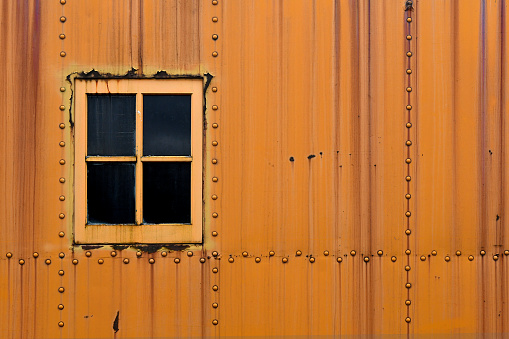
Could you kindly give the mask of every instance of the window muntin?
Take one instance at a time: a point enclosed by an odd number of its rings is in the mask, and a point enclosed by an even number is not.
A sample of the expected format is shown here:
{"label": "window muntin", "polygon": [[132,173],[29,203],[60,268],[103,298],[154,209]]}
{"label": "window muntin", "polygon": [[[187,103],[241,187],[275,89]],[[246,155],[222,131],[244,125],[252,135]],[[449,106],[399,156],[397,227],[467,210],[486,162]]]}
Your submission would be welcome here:
{"label": "window muntin", "polygon": [[75,166],[75,242],[82,243],[199,243],[202,237],[202,81],[198,79],[91,80],[76,79],[75,138],[76,151]]}

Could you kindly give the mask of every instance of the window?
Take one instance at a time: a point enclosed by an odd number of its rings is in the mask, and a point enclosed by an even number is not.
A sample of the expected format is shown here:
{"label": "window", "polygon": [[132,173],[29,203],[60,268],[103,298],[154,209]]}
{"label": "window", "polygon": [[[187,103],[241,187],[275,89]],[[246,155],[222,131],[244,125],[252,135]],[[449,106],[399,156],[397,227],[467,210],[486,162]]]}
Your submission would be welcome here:
{"label": "window", "polygon": [[115,243],[200,243],[202,238],[202,79],[151,79],[95,80],[75,79],[75,242],[86,244]]}

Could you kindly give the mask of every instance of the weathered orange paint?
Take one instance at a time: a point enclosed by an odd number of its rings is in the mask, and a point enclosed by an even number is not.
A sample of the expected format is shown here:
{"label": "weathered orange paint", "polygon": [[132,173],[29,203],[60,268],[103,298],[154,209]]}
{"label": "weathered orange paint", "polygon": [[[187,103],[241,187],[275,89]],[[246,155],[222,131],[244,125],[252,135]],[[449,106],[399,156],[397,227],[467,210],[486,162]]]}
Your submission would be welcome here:
{"label": "weathered orange paint", "polygon": [[[405,12],[405,1],[279,0],[194,0],[66,0],[2,1],[0,11],[0,54],[3,65],[0,96],[0,179],[0,332],[4,338],[92,338],[314,335],[390,335],[407,337],[509,332],[508,248],[506,212],[509,208],[506,135],[509,129],[507,71],[507,4],[505,0],[451,0],[413,1],[414,11]],[[91,248],[73,245],[73,201],[74,131],[70,122],[73,85],[66,76],[93,70],[113,76],[153,77],[159,71],[181,76],[212,74],[213,78],[207,91],[203,139],[203,244],[153,250],[144,246]],[[117,333],[112,326],[118,311],[119,317]]]}

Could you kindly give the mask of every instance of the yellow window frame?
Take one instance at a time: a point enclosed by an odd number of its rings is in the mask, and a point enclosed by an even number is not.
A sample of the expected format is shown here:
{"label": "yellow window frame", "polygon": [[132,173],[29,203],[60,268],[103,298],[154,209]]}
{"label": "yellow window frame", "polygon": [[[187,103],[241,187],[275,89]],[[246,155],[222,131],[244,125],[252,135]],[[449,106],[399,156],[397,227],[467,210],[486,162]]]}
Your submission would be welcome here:
{"label": "yellow window frame", "polygon": [[[74,202],[75,206],[74,221],[74,239],[77,244],[120,244],[140,243],[144,244],[163,243],[202,243],[203,215],[202,179],[203,111],[203,79],[76,79],[75,81],[74,102],[74,138],[75,148],[74,189],[75,193]],[[87,157],[87,94],[136,94],[136,156],[130,157]],[[87,224],[87,162],[94,161],[119,161],[136,163],[135,178],[135,189],[136,225],[105,225]],[[143,194],[143,169],[142,162],[157,161],[175,162],[182,161],[191,162],[191,224],[142,224]],[[143,96],[147,94],[182,94],[191,95],[191,157],[175,156],[143,156]]]}

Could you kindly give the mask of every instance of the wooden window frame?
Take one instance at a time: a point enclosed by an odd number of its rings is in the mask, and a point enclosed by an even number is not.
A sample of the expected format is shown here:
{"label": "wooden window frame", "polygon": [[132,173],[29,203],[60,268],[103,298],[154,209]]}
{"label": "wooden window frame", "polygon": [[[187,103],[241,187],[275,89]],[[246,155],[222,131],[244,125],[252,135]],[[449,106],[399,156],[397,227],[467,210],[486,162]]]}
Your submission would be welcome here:
{"label": "wooden window frame", "polygon": [[[125,244],[138,243],[143,244],[166,243],[201,243],[203,226],[202,168],[203,146],[203,79],[75,79],[74,106],[75,122],[74,129],[75,133],[74,140],[75,147],[74,188],[75,195],[74,200],[75,207],[74,220],[74,239],[76,244]],[[136,94],[136,156],[126,157],[87,157],[87,94]],[[94,161],[122,161],[136,163],[135,176],[135,187],[136,225],[105,225],[87,224],[87,162]],[[191,224],[142,224],[143,192],[143,169],[142,162],[159,161],[175,162],[182,161],[191,162]],[[143,96],[148,94],[191,95],[191,156],[143,156]]]}

